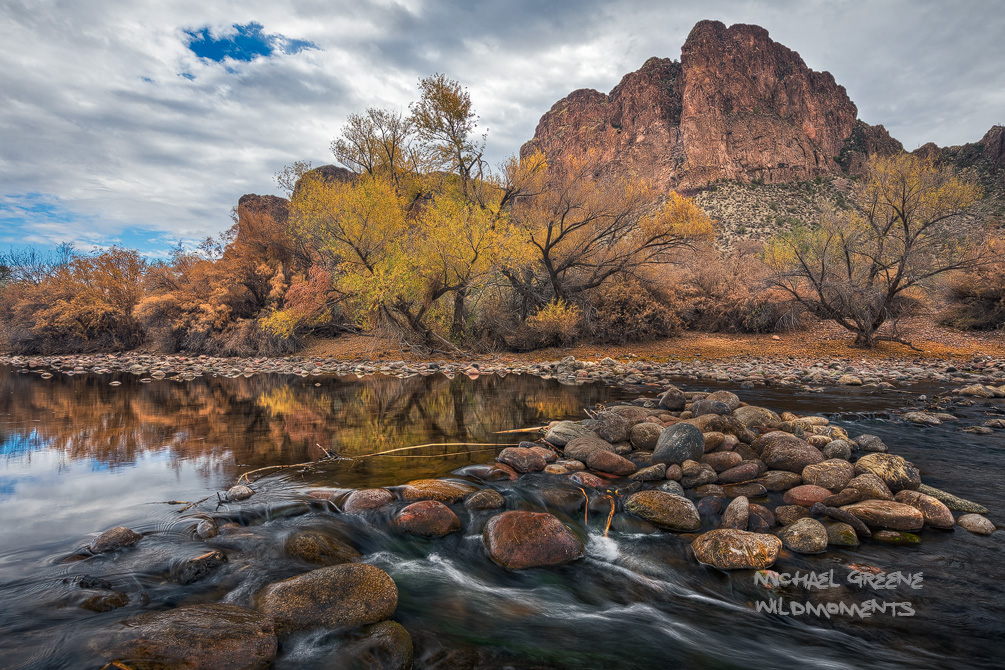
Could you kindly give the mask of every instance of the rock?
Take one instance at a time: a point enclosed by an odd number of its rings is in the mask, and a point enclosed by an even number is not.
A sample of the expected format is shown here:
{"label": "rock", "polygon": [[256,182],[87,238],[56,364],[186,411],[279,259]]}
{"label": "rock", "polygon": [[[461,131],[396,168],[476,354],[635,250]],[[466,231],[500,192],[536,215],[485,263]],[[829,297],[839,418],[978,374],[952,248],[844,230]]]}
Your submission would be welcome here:
{"label": "rock", "polygon": [[842,507],[841,510],[851,513],[872,528],[912,531],[921,529],[924,524],[924,518],[920,510],[908,505],[892,501],[878,500],[868,500]]}
{"label": "rock", "polygon": [[659,407],[665,409],[673,411],[683,410],[687,402],[687,398],[683,392],[676,386],[670,385],[664,393],[659,396]]}
{"label": "rock", "polygon": [[[749,481],[758,478],[760,474],[760,469],[757,462],[749,461],[723,471],[718,474],[718,482],[721,484],[729,484]],[[736,453],[734,452],[724,452],[727,453]]]}
{"label": "rock", "polygon": [[767,495],[767,490],[761,484],[754,482],[747,482],[745,483],[727,485],[723,487],[723,492],[728,498],[743,496],[750,498],[755,498]]}
{"label": "rock", "polygon": [[620,476],[626,476],[635,472],[636,468],[635,464],[623,457],[611,452],[599,450],[591,453],[587,458],[586,464],[591,470],[613,474]]}
{"label": "rock", "polygon": [[823,524],[813,518],[805,517],[798,520],[780,530],[778,534],[785,547],[795,552],[805,554],[813,554],[820,553],[826,550],[828,543],[828,533]]}
{"label": "rock", "polygon": [[917,411],[906,413],[902,416],[903,420],[909,422],[922,425],[931,426],[937,426],[942,424],[941,420],[932,413]]}
{"label": "rock", "polygon": [[895,493],[903,489],[917,490],[921,483],[920,474],[916,468],[902,457],[884,453],[872,453],[857,459],[854,468],[855,474],[863,474],[870,473],[880,477],[891,491]]}
{"label": "rock", "polygon": [[614,446],[596,436],[588,436],[574,439],[565,445],[564,452],[565,458],[578,460],[584,463],[586,462],[590,454],[596,451],[605,451],[613,453],[616,452]]}
{"label": "rock", "polygon": [[407,501],[422,500],[435,500],[451,504],[457,502],[476,490],[471,485],[439,479],[422,479],[411,481],[402,486],[400,492],[402,499]]}
{"label": "rock", "polygon": [[843,440],[832,440],[825,445],[821,451],[826,459],[834,459],[849,460],[852,454],[852,448],[850,444]]}
{"label": "rock", "polygon": [[178,584],[185,585],[194,583],[208,576],[218,567],[227,562],[227,557],[222,551],[210,551],[198,556],[187,559],[172,565],[171,571],[172,577]]}
{"label": "rock", "polygon": [[829,545],[838,546],[857,547],[860,543],[858,536],[852,526],[846,523],[839,522],[831,523],[826,526],[827,539]]}
{"label": "rock", "polygon": [[771,510],[762,505],[751,503],[749,505],[748,523],[747,530],[752,532],[765,533],[777,524],[777,520]]}
{"label": "rock", "polygon": [[465,508],[476,511],[505,508],[506,503],[504,497],[497,491],[493,489],[483,489],[467,497],[464,503]]}
{"label": "rock", "polygon": [[767,465],[769,469],[790,471],[796,473],[802,473],[806,466],[821,462],[825,459],[819,450],[805,442],[793,436],[783,439],[777,439],[766,445],[761,453],[761,460]]}
{"label": "rock", "polygon": [[726,498],[712,494],[705,497],[701,498],[696,506],[700,516],[718,520],[727,505]]}
{"label": "rock", "polygon": [[157,668],[184,668],[188,670],[263,670],[270,667],[277,651],[277,639],[272,619],[264,614],[234,604],[201,604],[179,607],[171,610],[144,614],[128,621],[128,633],[116,632],[115,637],[129,637],[126,641],[116,643],[105,656],[136,670],[153,670]]}
{"label": "rock", "polygon": [[666,479],[675,481],[679,482],[683,477],[683,473],[680,465],[677,464],[667,465],[666,475]]}
{"label": "rock", "polygon": [[386,489],[379,488],[377,489],[366,489],[354,491],[346,497],[342,505],[343,512],[348,513],[356,513],[371,510],[378,509],[394,501],[395,497],[393,493]]}
{"label": "rock", "polygon": [[217,522],[211,518],[200,520],[196,527],[196,534],[203,539],[210,539],[219,535],[219,530]]}
{"label": "rock", "polygon": [[893,495],[883,480],[875,474],[867,473],[855,477],[848,482],[848,487],[858,490],[862,500],[893,500]]}
{"label": "rock", "polygon": [[682,476],[685,477],[694,477],[701,473],[701,463],[694,460],[686,460],[681,464]]}
{"label": "rock", "polygon": [[358,634],[340,644],[329,653],[324,656],[323,667],[350,670],[411,670],[413,666],[413,647],[410,635],[401,625],[393,621],[386,621],[363,627]]}
{"label": "rock", "polygon": [[651,481],[660,481],[665,479],[667,466],[664,464],[660,463],[639,470],[630,476],[631,479],[644,482]]}
{"label": "rock", "polygon": [[570,472],[579,472],[586,469],[585,463],[574,459],[562,459],[553,464],[564,468]]}
{"label": "rock", "polygon": [[840,385],[859,386],[863,385],[862,379],[853,375],[847,374],[842,376],[837,380],[837,384]]}
{"label": "rock", "polygon": [[745,496],[740,496],[733,499],[726,508],[723,514],[720,524],[720,528],[729,528],[743,530],[747,529],[749,513],[749,501]]}
{"label": "rock", "polygon": [[[726,497],[724,488],[716,484],[706,484],[696,487],[694,490],[695,495],[701,498],[712,496]],[[682,493],[679,495],[684,495],[682,487]]]}
{"label": "rock", "polygon": [[114,551],[134,545],[142,539],[142,535],[139,534],[126,527],[118,526],[120,527],[114,527],[104,532],[90,543],[89,548],[90,552],[94,554],[99,554]]}
{"label": "rock", "polygon": [[959,389],[958,394],[963,396],[967,396],[988,399],[1003,396],[997,389],[980,384],[973,384]]}
{"label": "rock", "polygon": [[723,390],[718,390],[706,396],[705,400],[724,403],[728,407],[731,412],[737,410],[741,405],[741,401],[737,395],[729,391]]}
{"label": "rock", "polygon": [[886,453],[889,449],[878,436],[868,434],[863,434],[854,439],[855,451],[862,451],[874,453]]}
{"label": "rock", "polygon": [[857,489],[851,488],[846,488],[837,493],[829,496],[821,501],[824,505],[831,507],[838,507],[858,502],[862,499],[862,495]]}
{"label": "rock", "polygon": [[310,563],[328,566],[357,561],[361,558],[361,554],[348,544],[337,538],[315,530],[296,531],[288,536],[284,545],[285,553],[291,556]]}
{"label": "rock", "polygon": [[983,506],[961,498],[922,483],[917,490],[920,493],[931,496],[944,503],[950,510],[967,512],[978,514],[988,514],[988,509]]}
{"label": "rock", "polygon": [[596,420],[589,427],[602,439],[608,442],[613,443],[620,442],[628,439],[628,435],[631,424],[626,418],[617,413],[605,411],[598,414]]}
{"label": "rock", "polygon": [[800,474],[786,471],[770,470],[762,474],[756,481],[762,485],[769,491],[784,491],[799,485],[802,481]]}
{"label": "rock", "polygon": [[271,585],[265,589],[259,600],[261,610],[275,619],[277,628],[281,633],[318,628],[339,630],[378,622],[390,617],[396,608],[398,595],[396,585],[387,573],[376,567],[363,563],[346,563],[315,570]]}
{"label": "rock", "polygon": [[591,473],[585,472],[578,472],[570,475],[570,480],[575,483],[584,486],[592,488],[605,488],[607,485],[607,481]]}
{"label": "rock", "polygon": [[508,511],[491,518],[484,529],[483,541],[492,560],[503,567],[515,570],[537,567],[555,566],[576,560],[584,555],[584,544],[552,514],[521,511]]}
{"label": "rock", "polygon": [[519,478],[519,474],[511,466],[498,462],[489,464],[471,465],[463,467],[453,471],[453,474],[460,476],[473,477],[485,482],[506,481],[514,481]]}
{"label": "rock", "polygon": [[873,534],[874,540],[896,545],[907,546],[920,544],[921,540],[917,535],[911,533],[888,530],[880,530]]}
{"label": "rock", "polygon": [[518,472],[523,473],[543,471],[547,464],[544,457],[533,449],[517,447],[509,447],[502,450],[497,457],[497,461],[508,465]]}
{"label": "rock", "polygon": [[774,513],[777,520],[781,525],[790,525],[799,519],[810,516],[810,512],[805,507],[797,505],[783,505],[775,508]]}
{"label": "rock", "polygon": [[237,485],[229,488],[225,496],[228,501],[241,501],[251,497],[255,494],[255,491],[249,487],[244,485]]}
{"label": "rock", "polygon": [[679,482],[671,480],[667,480],[658,485],[657,490],[682,497],[683,497],[685,493],[684,489]]}
{"label": "rock", "polygon": [[663,425],[654,423],[644,422],[632,426],[629,432],[629,439],[634,446],[639,449],[650,450],[654,449],[663,430]]}
{"label": "rock", "polygon": [[706,484],[711,484],[716,482],[718,477],[714,470],[709,465],[701,464],[699,467],[699,472],[693,476],[683,476],[680,483],[686,488],[697,487]]}
{"label": "rock", "polygon": [[732,413],[729,406],[724,403],[707,399],[695,400],[691,408],[693,416],[697,417],[711,414],[718,415],[728,415]]}
{"label": "rock", "polygon": [[782,422],[780,418],[775,412],[764,408],[749,405],[733,410],[732,417],[748,428],[758,427],[773,428]]}
{"label": "rock", "polygon": [[696,558],[700,563],[712,566],[722,570],[747,569],[763,570],[774,564],[783,542],[775,536],[732,529],[717,529],[705,533],[697,537],[691,546]]}
{"label": "rock", "polygon": [[954,528],[956,521],[948,507],[934,497],[915,491],[905,489],[898,492],[893,499],[897,502],[907,504],[921,511],[926,525],[936,528],[948,530]]}
{"label": "rock", "polygon": [[724,451],[722,452],[706,453],[701,458],[701,462],[710,465],[718,474],[737,466],[743,461],[742,457],[734,451]]}
{"label": "rock", "polygon": [[704,437],[701,431],[692,425],[679,423],[666,428],[661,434],[653,453],[653,463],[681,464],[688,460],[699,460],[704,452]]}
{"label": "rock", "polygon": [[839,459],[830,459],[822,462],[806,466],[801,474],[804,483],[818,486],[836,492],[844,489],[855,475],[855,469],[848,461]]}
{"label": "rock", "polygon": [[788,490],[783,496],[784,502],[791,505],[799,505],[805,507],[811,507],[814,503],[819,502],[829,497],[831,494],[830,490],[811,484],[804,484]]}
{"label": "rock", "polygon": [[868,538],[872,536],[872,532],[864,522],[854,515],[839,508],[828,507],[822,503],[815,503],[810,509],[810,513],[817,516],[824,516],[834,520],[851,526],[859,537]]}
{"label": "rock", "polygon": [[407,534],[430,538],[443,536],[461,529],[461,522],[455,513],[448,507],[441,502],[433,500],[425,500],[410,504],[399,511],[395,519],[395,525],[398,530]]}
{"label": "rock", "polygon": [[546,433],[545,440],[549,443],[561,447],[566,445],[573,440],[580,437],[594,436],[595,434],[587,428],[576,422],[570,421],[560,421],[553,425]]}
{"label": "rock", "polygon": [[964,529],[976,534],[983,535],[989,535],[995,532],[996,528],[992,522],[982,515],[975,513],[969,513],[960,516],[957,520],[957,524]]}
{"label": "rock", "polygon": [[670,530],[689,532],[699,529],[701,525],[699,514],[693,503],[685,497],[656,490],[636,492],[626,499],[624,506],[626,510],[662,528]]}
{"label": "rock", "polygon": [[[703,431],[704,441],[704,451],[706,456],[713,452],[725,443],[726,434],[718,431]],[[728,449],[723,451],[729,451]]]}

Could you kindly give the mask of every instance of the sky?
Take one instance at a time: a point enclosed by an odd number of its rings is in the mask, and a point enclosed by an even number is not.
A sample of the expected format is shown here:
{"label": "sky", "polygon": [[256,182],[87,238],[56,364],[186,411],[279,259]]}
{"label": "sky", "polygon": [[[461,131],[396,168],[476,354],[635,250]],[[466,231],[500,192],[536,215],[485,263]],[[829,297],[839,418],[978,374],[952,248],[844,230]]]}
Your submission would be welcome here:
{"label": "sky", "polygon": [[229,228],[231,209],[244,193],[280,193],[272,175],[294,160],[333,163],[329,147],[348,114],[376,106],[406,111],[421,78],[439,72],[467,86],[487,137],[488,159],[498,166],[532,136],[538,119],[558,100],[579,87],[608,91],[651,56],[676,58],[693,24],[702,19],[762,25],[779,42],[798,52],[812,69],[830,71],[856,104],[864,122],[883,125],[910,150],[930,140],[942,146],[977,141],[992,125],[1005,123],[1005,14],[1000,0],[690,0],[569,0],[439,0],[239,0],[0,0],[0,246],[73,244],[86,251],[119,244],[161,257],[179,240],[189,244]]}

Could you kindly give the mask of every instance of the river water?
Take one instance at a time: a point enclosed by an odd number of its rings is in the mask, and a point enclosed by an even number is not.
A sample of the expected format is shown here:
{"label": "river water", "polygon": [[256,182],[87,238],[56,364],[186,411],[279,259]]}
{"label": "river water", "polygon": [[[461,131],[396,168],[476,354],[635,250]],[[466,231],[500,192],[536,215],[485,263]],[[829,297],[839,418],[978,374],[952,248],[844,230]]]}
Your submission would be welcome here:
{"label": "river water", "polygon": [[[371,519],[348,518],[304,495],[312,487],[354,488],[391,486],[422,477],[463,476],[463,466],[491,461],[499,447],[523,437],[496,431],[536,426],[553,419],[584,417],[582,408],[656,393],[656,389],[622,389],[595,384],[569,385],[530,376],[309,377],[270,375],[142,383],[131,375],[38,375],[0,367],[0,668],[99,668],[101,637],[141,611],[220,601],[249,605],[264,585],[308,569],[282,554],[282,539],[296,529],[324,527],[352,540],[367,561],[386,570],[398,584],[399,604],[395,617],[413,636],[416,668],[873,668],[1005,668],[1005,533],[988,537],[924,529],[920,546],[905,547],[867,541],[861,547],[813,556],[785,555],[773,566],[778,572],[829,574],[838,586],[824,589],[755,586],[752,571],[724,573],[698,565],[688,554],[688,539],[669,533],[647,533],[620,511],[605,535],[609,498],[594,497],[586,508],[580,491],[545,474],[523,476],[518,482],[491,483],[506,496],[508,508],[551,510],[587,541],[587,558],[559,568],[509,572],[488,560],[478,532],[486,519],[455,506],[466,529],[437,540],[404,539]],[[974,436],[958,429],[1003,414],[1005,403],[989,401],[952,409],[962,420],[936,427],[913,426],[889,418],[889,413],[940,391],[930,386],[883,394],[848,388],[813,394],[771,387],[739,392],[745,402],[803,414],[823,413],[854,435],[871,432],[920,468],[925,482],[988,506],[992,522],[1003,524],[1005,434]],[[178,561],[208,550],[192,531],[198,511],[238,523],[243,530],[216,543],[231,560],[202,581],[182,586],[176,576]],[[320,652],[341,642],[337,636],[300,635],[283,641],[276,668],[316,668]],[[122,524],[146,536],[133,550],[76,561],[73,555],[101,531]],[[74,583],[82,575],[104,579],[129,596],[127,606],[100,614],[80,608],[84,592]],[[269,466],[314,461],[332,454],[348,458],[310,468],[296,467],[253,475],[258,494],[242,504],[219,504],[216,498],[246,472]],[[790,613],[792,603],[860,605],[869,602],[899,604],[871,616]],[[923,576],[891,589],[854,583],[855,569]],[[363,458],[364,454],[429,443],[465,443]],[[790,615],[757,611],[779,597]],[[168,501],[193,501],[212,498],[187,512]],[[685,390],[717,389],[691,382]]]}

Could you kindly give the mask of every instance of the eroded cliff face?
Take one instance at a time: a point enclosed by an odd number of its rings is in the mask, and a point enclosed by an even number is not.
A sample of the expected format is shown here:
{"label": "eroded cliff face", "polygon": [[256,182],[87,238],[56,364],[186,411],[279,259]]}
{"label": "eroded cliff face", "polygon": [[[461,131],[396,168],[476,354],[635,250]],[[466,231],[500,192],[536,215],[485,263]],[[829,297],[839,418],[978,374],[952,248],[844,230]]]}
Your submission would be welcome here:
{"label": "eroded cliff face", "polygon": [[592,151],[598,155],[603,170],[648,177],[661,187],[698,188],[719,180],[789,182],[859,170],[868,148],[885,153],[902,148],[881,126],[870,126],[857,120],[857,107],[829,73],[810,70],[797,53],[770,39],[767,31],[757,26],[737,24],[728,28],[718,21],[701,21],[694,27],[683,46],[680,63],[653,57],[640,70],[629,74],[607,95],[591,90],[577,90],[554,105],[540,120],[533,139],[520,150],[523,156],[539,148],[552,160],[563,160]]}

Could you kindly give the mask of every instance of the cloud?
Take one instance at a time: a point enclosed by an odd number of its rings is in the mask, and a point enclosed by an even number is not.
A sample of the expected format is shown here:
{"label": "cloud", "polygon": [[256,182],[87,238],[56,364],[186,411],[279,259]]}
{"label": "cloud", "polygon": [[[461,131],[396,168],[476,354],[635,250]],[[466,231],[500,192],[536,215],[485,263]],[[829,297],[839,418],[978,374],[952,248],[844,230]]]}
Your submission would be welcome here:
{"label": "cloud", "polygon": [[0,240],[65,238],[86,246],[127,239],[148,250],[165,248],[164,239],[196,240],[230,227],[229,212],[242,194],[278,192],[271,176],[294,159],[331,163],[328,145],[348,114],[374,105],[406,110],[419,78],[439,71],[467,85],[480,115],[479,131],[488,131],[489,159],[498,164],[531,137],[540,116],[557,100],[578,87],[608,91],[650,56],[676,57],[693,23],[703,18],[764,25],[775,39],[799,52],[812,68],[831,71],[857,104],[864,121],[883,124],[910,148],[931,140],[943,145],[976,140],[993,124],[1005,122],[1005,15],[992,0],[953,2],[891,0],[887,2],[727,0],[702,3],[651,0],[562,3],[463,0],[301,1],[87,0],[0,0],[0,195],[58,204],[59,217],[17,209],[0,213]]}

